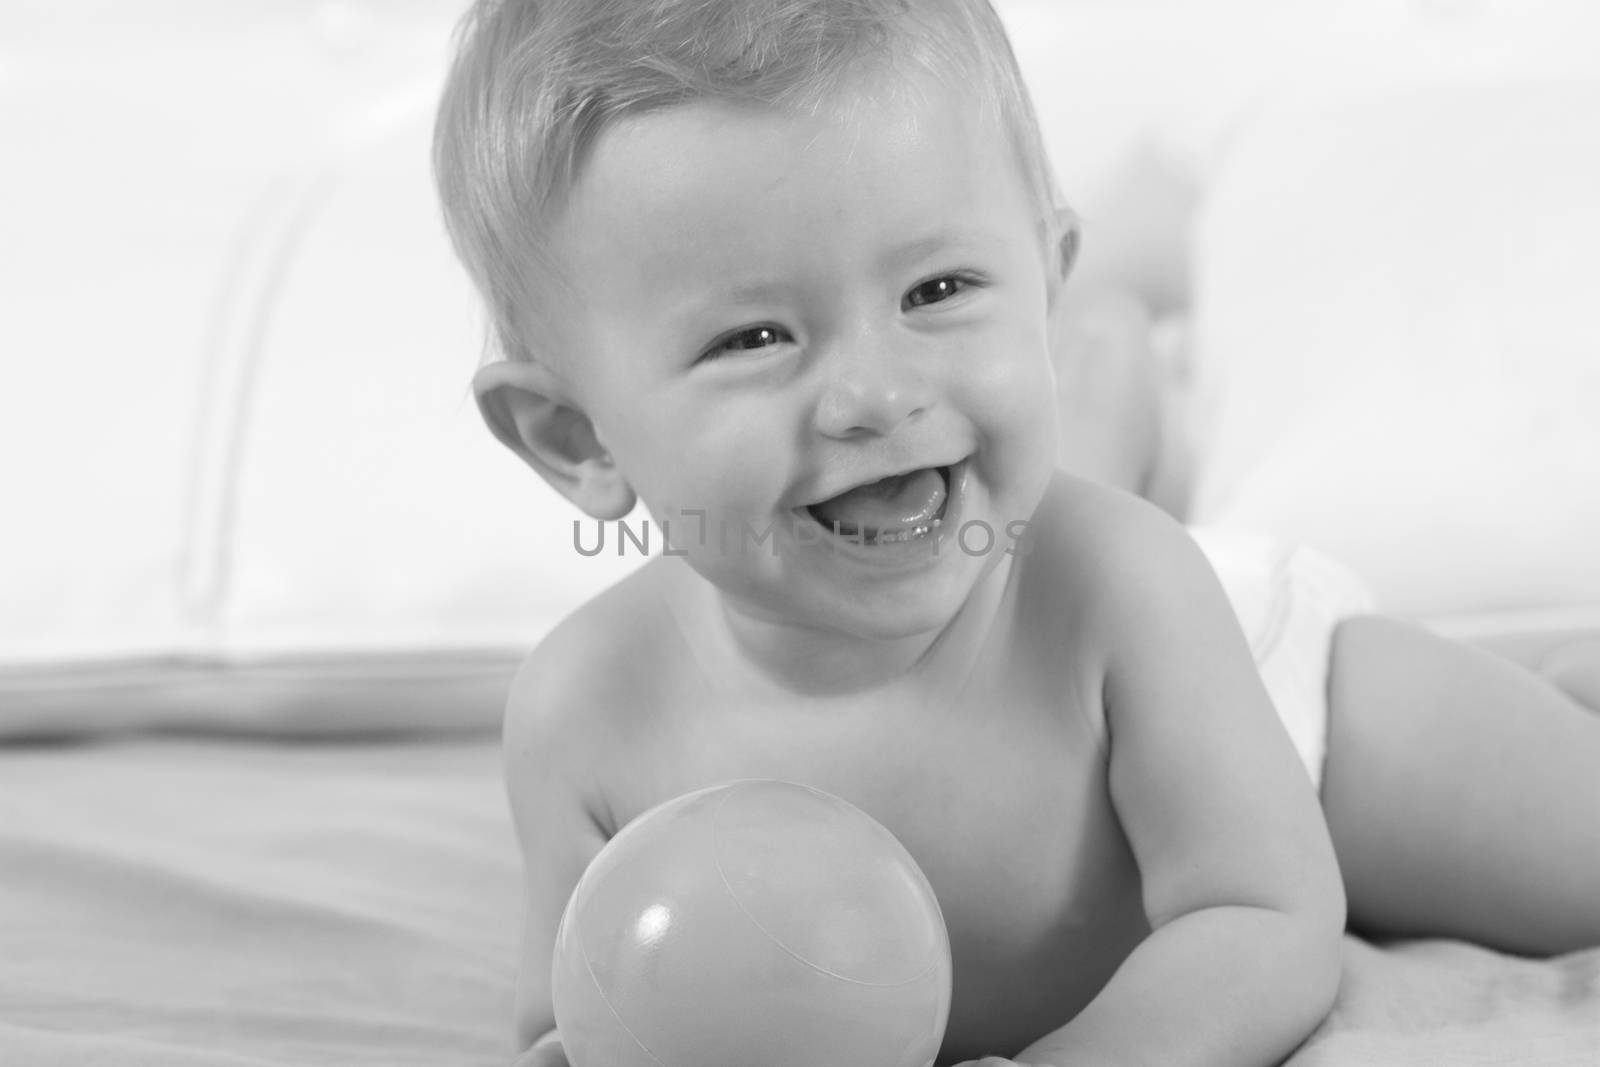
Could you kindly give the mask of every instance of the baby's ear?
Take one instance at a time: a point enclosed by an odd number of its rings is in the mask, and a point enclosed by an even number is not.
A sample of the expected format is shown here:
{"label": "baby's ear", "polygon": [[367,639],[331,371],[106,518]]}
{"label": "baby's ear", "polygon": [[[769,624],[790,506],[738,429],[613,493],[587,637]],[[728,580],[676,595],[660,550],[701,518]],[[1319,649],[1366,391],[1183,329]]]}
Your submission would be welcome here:
{"label": "baby's ear", "polygon": [[1047,266],[1050,300],[1053,309],[1060,294],[1077,261],[1081,242],[1081,223],[1075,212],[1065,207],[1056,210],[1048,223],[1050,246],[1047,250]]}
{"label": "baby's ear", "polygon": [[481,366],[474,376],[473,386],[480,412],[494,435],[540,474],[550,484],[594,519],[621,519],[631,512],[637,498],[597,435],[594,425],[584,412],[569,401],[556,376],[544,364],[524,361],[501,361]]}

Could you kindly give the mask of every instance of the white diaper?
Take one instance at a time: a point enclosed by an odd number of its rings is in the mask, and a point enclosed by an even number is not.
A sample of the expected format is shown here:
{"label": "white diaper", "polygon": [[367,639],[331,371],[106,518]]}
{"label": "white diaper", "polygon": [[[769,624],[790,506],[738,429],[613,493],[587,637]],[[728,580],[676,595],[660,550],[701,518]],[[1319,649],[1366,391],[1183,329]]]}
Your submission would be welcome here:
{"label": "white diaper", "polygon": [[1309,548],[1284,545],[1268,537],[1209,527],[1197,527],[1190,530],[1219,576],[1241,624],[1266,688],[1315,786],[1320,787],[1326,748],[1328,712],[1328,675],[1333,634],[1342,619],[1374,611],[1374,601],[1364,582],[1348,568]]}

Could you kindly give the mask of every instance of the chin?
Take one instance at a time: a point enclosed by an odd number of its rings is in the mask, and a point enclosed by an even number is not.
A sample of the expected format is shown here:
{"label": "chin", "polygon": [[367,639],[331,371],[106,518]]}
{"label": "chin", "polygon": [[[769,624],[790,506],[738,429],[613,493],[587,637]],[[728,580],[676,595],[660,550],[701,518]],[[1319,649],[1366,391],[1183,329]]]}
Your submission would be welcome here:
{"label": "chin", "polygon": [[916,579],[889,584],[877,589],[861,582],[848,589],[830,589],[827,604],[814,604],[811,614],[823,625],[862,640],[893,641],[934,634],[950,626],[980,584],[1001,560],[961,555],[958,566],[935,569]]}

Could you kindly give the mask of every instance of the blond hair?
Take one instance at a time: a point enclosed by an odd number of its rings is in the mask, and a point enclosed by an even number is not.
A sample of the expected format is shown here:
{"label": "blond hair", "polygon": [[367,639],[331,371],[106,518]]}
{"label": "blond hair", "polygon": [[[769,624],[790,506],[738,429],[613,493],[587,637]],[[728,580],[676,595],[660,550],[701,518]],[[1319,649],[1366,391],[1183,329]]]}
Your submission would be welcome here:
{"label": "blond hair", "polygon": [[1003,26],[988,0],[478,0],[460,25],[457,53],[438,112],[434,140],[435,175],[452,243],[488,308],[491,328],[489,355],[532,360],[548,324],[539,320],[559,301],[560,264],[551,260],[549,235],[598,135],[620,118],[702,99],[745,101],[814,110],[863,69],[920,69],[973,100],[985,120],[1003,123],[1041,217],[1052,224],[1058,199],[1037,122]]}

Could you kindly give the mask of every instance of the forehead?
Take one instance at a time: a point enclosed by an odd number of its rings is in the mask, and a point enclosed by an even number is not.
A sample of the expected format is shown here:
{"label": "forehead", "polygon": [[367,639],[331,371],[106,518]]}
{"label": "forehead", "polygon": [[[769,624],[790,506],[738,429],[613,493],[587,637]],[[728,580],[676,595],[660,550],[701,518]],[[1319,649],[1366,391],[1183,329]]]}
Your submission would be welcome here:
{"label": "forehead", "polygon": [[957,222],[968,229],[1011,229],[1034,222],[1013,152],[1001,128],[945,86],[922,85],[902,92],[853,92],[812,113],[707,99],[622,120],[598,138],[557,233],[566,259],[579,275],[595,269],[655,287],[670,287],[700,272],[716,273],[767,265],[793,265],[885,242],[901,242]]}

